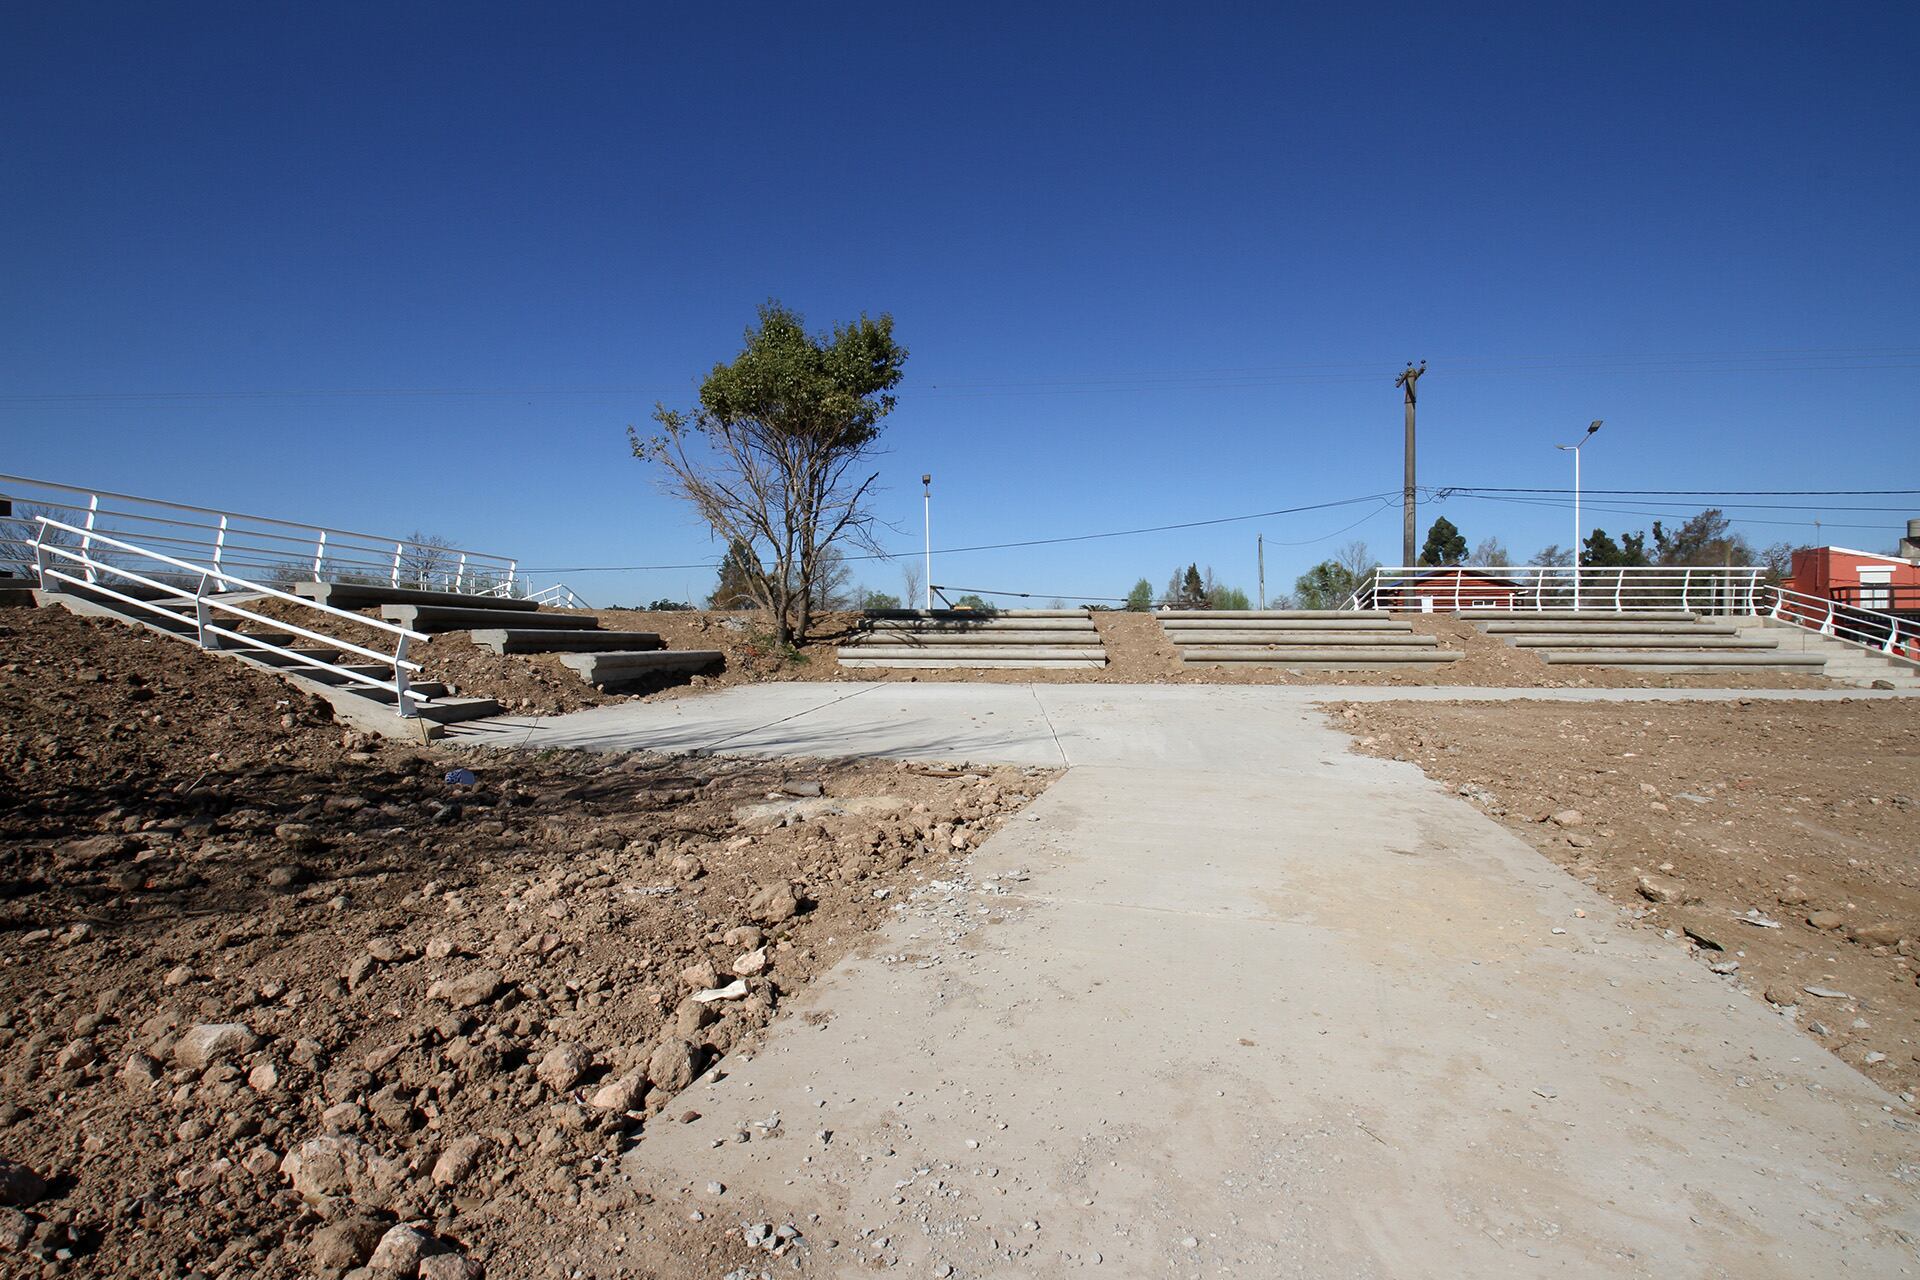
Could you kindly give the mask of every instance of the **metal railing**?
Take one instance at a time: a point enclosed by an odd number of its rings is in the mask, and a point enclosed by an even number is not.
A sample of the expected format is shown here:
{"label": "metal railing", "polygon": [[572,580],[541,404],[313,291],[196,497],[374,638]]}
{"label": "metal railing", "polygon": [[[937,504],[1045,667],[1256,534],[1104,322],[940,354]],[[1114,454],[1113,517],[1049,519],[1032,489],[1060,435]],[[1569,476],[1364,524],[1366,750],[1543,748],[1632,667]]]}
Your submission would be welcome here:
{"label": "metal railing", "polygon": [[[72,545],[90,553],[114,536],[188,560],[221,580],[279,584],[319,580],[511,595],[518,591],[516,559],[418,540],[344,530],[0,473],[0,574],[31,577],[36,561],[28,546],[38,517],[48,516]],[[92,556],[100,564],[113,561],[111,553]]]}
{"label": "metal railing", "polygon": [[1771,601],[1768,613],[1774,619],[1832,638],[1855,644],[1882,654],[1911,661],[1920,661],[1920,621],[1838,600],[1814,596],[1778,587],[1768,588]]}
{"label": "metal railing", "polygon": [[1675,611],[1723,615],[1750,615],[1761,611],[1764,568],[1756,566],[1461,566],[1382,566],[1371,571],[1345,603],[1345,609],[1461,612],[1475,610],[1541,611],[1569,609],[1594,612]]}
{"label": "metal railing", "polygon": [[1841,603],[1879,612],[1920,613],[1920,585],[1900,583],[1880,582],[1882,583],[1834,584],[1827,588],[1832,597]]}
{"label": "metal railing", "polygon": [[[192,621],[194,638],[203,649],[272,654],[280,658],[278,669],[295,673],[327,672],[345,684],[393,692],[398,715],[416,717],[421,704],[432,700],[410,687],[410,675],[422,668],[406,656],[410,642],[429,639],[425,634],[213,570],[97,531],[42,516],[36,518],[36,536],[29,541],[42,590],[53,592],[70,590],[84,598],[104,597],[135,617],[142,613],[177,622]],[[303,618],[327,617],[392,638],[391,653],[337,637],[297,623],[252,612],[237,601],[220,597],[237,594],[275,599],[299,608]],[[311,642],[314,646],[367,660],[359,665],[343,665],[236,628],[246,620]],[[190,620],[184,608],[168,608],[168,601],[193,607]]]}
{"label": "metal railing", "polygon": [[[543,606],[574,609],[588,609],[592,607],[565,583],[557,583],[523,597]],[[502,590],[484,593],[498,595],[506,595],[510,592]]]}

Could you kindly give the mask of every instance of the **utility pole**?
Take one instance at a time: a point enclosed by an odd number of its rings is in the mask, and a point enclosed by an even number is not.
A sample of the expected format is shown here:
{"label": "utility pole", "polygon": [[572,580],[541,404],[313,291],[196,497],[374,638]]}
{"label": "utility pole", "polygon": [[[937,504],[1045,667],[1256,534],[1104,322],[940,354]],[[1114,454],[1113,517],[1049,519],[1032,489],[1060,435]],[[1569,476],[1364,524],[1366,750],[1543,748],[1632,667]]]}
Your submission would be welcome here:
{"label": "utility pole", "polygon": [[1266,608],[1266,600],[1264,584],[1264,535],[1260,533],[1257,537],[1258,589],[1259,607],[1263,612]]}
{"label": "utility pole", "polygon": [[1405,370],[1397,377],[1395,385],[1404,389],[1405,441],[1403,507],[1403,566],[1413,566],[1416,554],[1416,516],[1415,499],[1416,465],[1415,426],[1416,383],[1427,369],[1424,359],[1416,369],[1410,361]]}
{"label": "utility pole", "polygon": [[924,607],[929,614],[933,608],[933,585],[931,581],[930,489],[931,477],[929,472],[923,475],[923,512],[925,540],[924,544],[925,552],[925,585]]}

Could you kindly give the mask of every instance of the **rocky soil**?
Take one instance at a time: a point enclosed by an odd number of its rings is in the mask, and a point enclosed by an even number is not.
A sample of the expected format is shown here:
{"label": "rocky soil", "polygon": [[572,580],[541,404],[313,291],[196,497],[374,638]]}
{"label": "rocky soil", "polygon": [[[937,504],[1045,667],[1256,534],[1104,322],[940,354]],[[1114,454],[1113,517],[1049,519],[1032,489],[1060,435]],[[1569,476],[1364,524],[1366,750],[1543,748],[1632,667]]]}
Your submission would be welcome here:
{"label": "rocky soil", "polygon": [[353,1277],[357,1280],[549,1277],[552,1259],[587,1236],[625,1246],[596,1276],[714,1277],[804,1251],[807,1224],[772,1223],[750,1244],[736,1222],[691,1221],[621,1175],[617,1158],[652,1126],[688,1118],[674,1095],[749,1050],[791,993],[863,939],[909,888],[961,858],[1050,780],[1038,771],[433,750],[385,743],[345,730],[273,677],[125,627],[48,610],[0,612],[0,1203],[0,1275],[143,1277]]}
{"label": "rocky soil", "polygon": [[1503,702],[1332,704],[1331,713],[1355,736],[1361,752],[1413,762],[1525,838],[1546,856],[1623,906],[1645,927],[1660,930],[1728,984],[1768,1001],[1837,1055],[1911,1102],[1920,1087],[1920,711],[1920,700],[1860,700],[1795,703],[1762,701],[1602,704]]}

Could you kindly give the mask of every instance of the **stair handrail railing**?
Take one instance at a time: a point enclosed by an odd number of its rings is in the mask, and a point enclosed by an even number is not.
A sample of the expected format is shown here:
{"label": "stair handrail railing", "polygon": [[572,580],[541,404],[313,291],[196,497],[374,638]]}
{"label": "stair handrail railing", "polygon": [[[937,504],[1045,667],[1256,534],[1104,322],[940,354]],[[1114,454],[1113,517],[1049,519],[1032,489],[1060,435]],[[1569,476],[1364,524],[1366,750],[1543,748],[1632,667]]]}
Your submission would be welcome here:
{"label": "stair handrail railing", "polygon": [[1349,611],[1372,610],[1468,612],[1492,611],[1509,612],[1569,609],[1600,614],[1636,611],[1669,611],[1719,615],[1747,615],[1759,612],[1766,568],[1759,566],[1502,566],[1465,564],[1443,565],[1379,566],[1365,574],[1341,607]]}
{"label": "stair handrail railing", "polygon": [[367,533],[0,473],[0,500],[10,500],[29,509],[25,514],[0,512],[0,558],[27,569],[23,533],[43,513],[67,525],[84,525],[78,536],[81,548],[90,549],[98,534],[113,533],[186,556],[205,555],[224,577],[230,567],[246,580],[296,572],[320,581],[349,579],[383,583],[393,587],[434,585],[460,592],[482,582],[512,595],[519,575],[516,558],[407,538]]}
{"label": "stair handrail railing", "polygon": [[1906,661],[1920,661],[1920,620],[1774,586],[1765,589],[1772,597],[1766,615],[1785,624]]}
{"label": "stair handrail railing", "polygon": [[[272,653],[286,660],[285,671],[325,671],[353,685],[394,692],[397,715],[412,718],[431,698],[412,689],[410,675],[423,669],[406,655],[411,641],[428,639],[426,634],[279,590],[97,532],[85,546],[50,536],[54,530],[75,538],[87,530],[40,515],[38,536],[31,542],[43,591],[59,593],[63,582],[83,596],[100,595],[155,616],[180,620],[184,615],[98,581],[106,573],[194,606],[195,637],[203,650],[225,650],[229,641],[240,651]],[[312,613],[336,618],[393,637],[393,651],[388,653],[291,622],[256,613],[218,596],[236,592],[276,599]],[[391,669],[393,675],[383,678],[315,657],[214,622],[215,611],[238,620],[251,621],[316,642],[324,647],[354,654]],[[106,545],[125,555],[149,560],[191,578],[195,584],[192,590],[99,557],[92,544]],[[56,566],[57,561],[81,567],[78,574]]]}

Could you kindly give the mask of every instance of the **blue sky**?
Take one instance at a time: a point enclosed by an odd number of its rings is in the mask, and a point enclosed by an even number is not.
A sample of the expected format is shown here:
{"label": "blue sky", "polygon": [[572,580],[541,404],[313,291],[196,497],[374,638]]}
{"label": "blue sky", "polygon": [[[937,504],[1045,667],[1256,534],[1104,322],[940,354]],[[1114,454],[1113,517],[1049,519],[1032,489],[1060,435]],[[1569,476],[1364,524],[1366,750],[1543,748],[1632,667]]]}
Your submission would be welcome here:
{"label": "blue sky", "polygon": [[[936,548],[1208,519],[1396,491],[1401,477],[1397,368],[1423,357],[1421,481],[1436,485],[1567,486],[1570,468],[1551,444],[1607,420],[1585,458],[1590,489],[1864,489],[1920,487],[1912,386],[1920,361],[1912,52],[1920,26],[1913,6],[1046,6],[145,5],[10,5],[0,20],[0,102],[8,195],[0,205],[0,470],[394,533],[420,527],[550,569],[600,603],[705,593],[703,570],[589,573],[576,566],[709,562],[719,550],[627,451],[625,432],[660,400],[686,405],[704,369],[735,352],[759,302],[777,296],[817,325],[887,311],[912,354],[879,466],[889,546],[919,546],[919,474],[934,472]],[[941,558],[937,582],[1054,595],[1114,595],[1194,559],[1252,590],[1255,533],[1267,535],[1270,588],[1357,536],[1396,556],[1399,508],[1375,503],[1200,529]],[[1914,498],[1837,498],[1820,511],[1745,509],[1754,542],[1812,540],[1890,547]],[[1455,497],[1423,509],[1526,554],[1571,535],[1564,508]],[[1619,500],[1587,521],[1617,532],[1700,504],[1682,498]],[[898,572],[882,563],[861,576],[898,591]]]}

